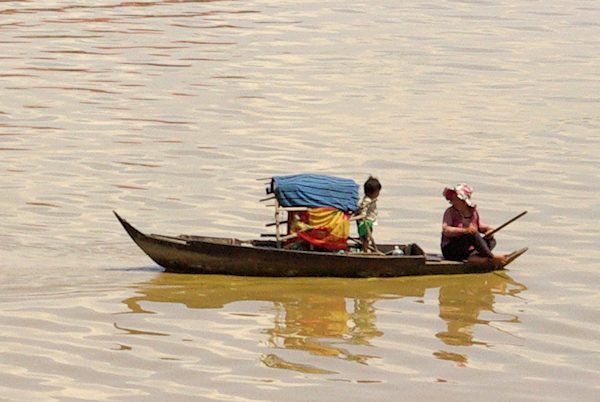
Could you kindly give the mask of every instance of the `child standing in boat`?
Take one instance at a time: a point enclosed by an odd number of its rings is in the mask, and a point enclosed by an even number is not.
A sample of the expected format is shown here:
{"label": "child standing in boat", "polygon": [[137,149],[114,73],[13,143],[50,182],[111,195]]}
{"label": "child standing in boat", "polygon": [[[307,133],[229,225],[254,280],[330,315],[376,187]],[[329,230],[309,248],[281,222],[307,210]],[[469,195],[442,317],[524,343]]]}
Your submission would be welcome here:
{"label": "child standing in boat", "polygon": [[357,215],[364,215],[364,218],[358,221],[358,232],[361,242],[363,252],[369,252],[369,244],[373,244],[375,248],[372,234],[373,230],[373,224],[376,222],[378,213],[376,202],[382,187],[381,183],[375,177],[370,176],[363,185],[364,195],[360,203],[357,213]]}
{"label": "child standing in boat", "polygon": [[476,206],[471,199],[472,191],[471,187],[466,184],[460,184],[454,187],[446,187],[442,194],[452,205],[445,211],[443,219],[441,245],[442,253],[445,259],[457,261],[468,260],[475,263],[482,263],[491,262],[495,264],[502,265],[507,262],[507,257],[503,255],[494,256],[491,251],[497,244],[493,236],[484,236],[494,229],[480,222],[480,218]]}

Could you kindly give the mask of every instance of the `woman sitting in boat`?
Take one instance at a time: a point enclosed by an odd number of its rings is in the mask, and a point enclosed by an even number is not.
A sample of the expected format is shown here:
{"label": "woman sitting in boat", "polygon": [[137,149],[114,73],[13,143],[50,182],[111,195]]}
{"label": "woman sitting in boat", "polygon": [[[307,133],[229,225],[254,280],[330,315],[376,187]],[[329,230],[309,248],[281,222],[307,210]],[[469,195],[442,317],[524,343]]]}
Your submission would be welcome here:
{"label": "woman sitting in boat", "polygon": [[450,202],[451,206],[445,212],[443,218],[441,246],[444,259],[457,261],[468,260],[474,263],[484,263],[491,262],[495,264],[502,265],[507,262],[507,257],[503,255],[494,255],[491,250],[496,246],[496,240],[491,236],[485,237],[485,233],[491,232],[493,228],[480,222],[480,218],[476,206],[471,199],[472,191],[471,187],[466,184],[460,184],[454,187],[446,187],[443,192],[443,196]]}

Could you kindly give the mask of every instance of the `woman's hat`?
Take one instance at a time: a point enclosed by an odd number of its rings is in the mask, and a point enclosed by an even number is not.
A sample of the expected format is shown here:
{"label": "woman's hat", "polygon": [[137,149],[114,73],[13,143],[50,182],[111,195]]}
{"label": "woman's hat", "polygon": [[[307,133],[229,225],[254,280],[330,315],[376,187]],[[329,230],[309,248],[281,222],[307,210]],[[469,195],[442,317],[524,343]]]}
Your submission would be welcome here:
{"label": "woman's hat", "polygon": [[451,197],[451,193],[455,193],[459,199],[463,200],[470,207],[475,207],[475,205],[471,199],[471,197],[473,190],[468,184],[463,183],[457,185],[453,187],[446,187],[443,192],[443,196],[449,201]]}

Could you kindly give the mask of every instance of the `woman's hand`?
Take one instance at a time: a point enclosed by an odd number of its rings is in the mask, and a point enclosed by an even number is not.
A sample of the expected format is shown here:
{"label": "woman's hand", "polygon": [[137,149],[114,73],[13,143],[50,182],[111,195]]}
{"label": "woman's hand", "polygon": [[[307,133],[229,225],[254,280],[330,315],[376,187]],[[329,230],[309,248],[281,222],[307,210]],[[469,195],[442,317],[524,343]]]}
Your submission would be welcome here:
{"label": "woman's hand", "polygon": [[486,231],[484,232],[484,236],[489,238],[493,238],[493,235],[490,236],[489,234],[493,232],[495,229],[491,227],[488,227]]}
{"label": "woman's hand", "polygon": [[476,226],[472,224],[465,228],[464,229],[464,233],[469,235],[473,235],[478,233],[478,230]]}

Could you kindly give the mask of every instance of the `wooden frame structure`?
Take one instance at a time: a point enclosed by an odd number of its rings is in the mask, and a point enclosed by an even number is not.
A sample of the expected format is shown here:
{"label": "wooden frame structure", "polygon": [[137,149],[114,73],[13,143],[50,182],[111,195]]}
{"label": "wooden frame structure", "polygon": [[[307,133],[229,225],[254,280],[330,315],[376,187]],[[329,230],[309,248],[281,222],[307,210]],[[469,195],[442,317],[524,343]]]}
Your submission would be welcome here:
{"label": "wooden frame structure", "polygon": [[[289,213],[300,212],[305,212],[310,209],[307,207],[282,207],[279,203],[277,197],[273,195],[274,196],[259,200],[262,202],[269,201],[273,201],[275,205],[266,205],[266,207],[274,207],[274,222],[264,225],[267,227],[275,226],[275,234],[265,233],[261,234],[261,237],[275,237],[276,245],[277,248],[282,248],[283,243],[298,236],[298,232],[290,233],[290,229],[288,225],[290,221]],[[349,218],[350,222],[363,220],[366,215],[354,215]],[[281,212],[287,212],[287,216],[285,220],[281,220]],[[285,234],[282,233],[281,224],[285,224],[287,227]],[[309,230],[310,228],[305,229]]]}

